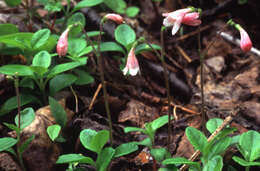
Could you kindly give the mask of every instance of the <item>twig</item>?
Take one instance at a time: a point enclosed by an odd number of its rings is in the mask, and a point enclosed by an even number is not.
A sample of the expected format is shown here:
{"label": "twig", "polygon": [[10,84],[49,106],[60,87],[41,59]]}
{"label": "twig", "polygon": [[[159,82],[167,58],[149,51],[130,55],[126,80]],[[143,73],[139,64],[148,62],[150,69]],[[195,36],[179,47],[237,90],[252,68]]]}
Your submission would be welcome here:
{"label": "twig", "polygon": [[[233,119],[234,116],[236,116],[237,112],[235,113],[232,112],[229,116],[227,116],[223,122],[211,135],[207,140],[209,142],[220,132],[229,124],[230,124]],[[198,150],[197,149],[189,159],[191,161],[192,161],[196,160],[199,155],[200,155],[200,151]],[[180,171],[182,171],[186,170],[189,166],[185,164],[180,168]]]}
{"label": "twig", "polygon": [[77,95],[72,86],[70,86],[70,88],[75,99],[75,111],[77,114],[79,110],[78,105],[78,99]]}
{"label": "twig", "polygon": [[180,46],[177,45],[175,46],[176,48],[179,52],[189,64],[192,60]]}
{"label": "twig", "polygon": [[96,99],[98,94],[99,94],[100,91],[102,87],[102,84],[99,84],[97,90],[95,92],[90,104],[88,109],[91,110]]}
{"label": "twig", "polygon": [[203,27],[201,27],[201,28],[196,30],[192,32],[190,32],[180,37],[175,39],[174,41],[177,41],[184,40],[199,33],[200,32],[204,31],[210,28],[211,26],[212,25],[207,25]]}

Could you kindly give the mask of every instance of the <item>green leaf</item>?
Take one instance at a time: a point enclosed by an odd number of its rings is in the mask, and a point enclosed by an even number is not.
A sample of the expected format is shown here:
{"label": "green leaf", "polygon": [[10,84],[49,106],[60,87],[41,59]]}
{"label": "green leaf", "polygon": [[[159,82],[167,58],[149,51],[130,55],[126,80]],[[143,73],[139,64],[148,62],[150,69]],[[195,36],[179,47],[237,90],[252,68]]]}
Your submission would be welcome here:
{"label": "green leaf", "polygon": [[50,80],[49,85],[50,93],[51,95],[55,95],[55,93],[63,89],[64,88],[68,87],[74,83],[77,79],[77,77],[71,74],[58,74],[60,75],[56,75],[55,77]]}
{"label": "green leaf", "polygon": [[65,154],[60,156],[59,156],[58,160],[55,162],[58,164],[73,163],[82,163],[89,164],[93,166],[95,166],[95,162],[89,157],[86,157],[82,155],[78,154]]}
{"label": "green leaf", "polygon": [[74,71],[77,75],[78,77],[75,83],[77,85],[86,85],[94,82],[94,78],[87,72],[83,71],[84,70],[75,69]]}
{"label": "green leaf", "polygon": [[20,130],[16,125],[7,123],[4,122],[4,125],[10,129],[16,132],[18,136],[18,134],[21,132],[21,128]]}
{"label": "green leaf", "polygon": [[50,34],[50,30],[48,29],[42,29],[40,30],[39,30],[33,34],[31,41],[31,47],[36,49],[37,48],[38,48],[46,43],[49,38]]}
{"label": "green leaf", "polygon": [[119,157],[125,155],[126,155],[135,151],[138,150],[138,145],[137,147],[136,143],[130,142],[131,143],[127,143],[119,145],[115,150],[115,154],[114,157]]}
{"label": "green leaf", "polygon": [[195,128],[191,127],[187,127],[185,131],[185,133],[187,137],[190,142],[194,147],[195,149],[200,151],[203,152],[203,150],[207,143],[207,139],[204,134]]}
{"label": "green leaf", "polygon": [[94,130],[89,129],[85,129],[80,132],[80,140],[82,144],[86,149],[90,150],[99,154],[104,146],[107,142],[109,138],[109,131],[105,130],[100,130],[102,131],[97,132]]}
{"label": "green leaf", "polygon": [[31,44],[30,41],[32,37],[33,34],[32,33],[24,32],[20,32],[22,33],[17,33],[11,34],[0,36],[0,43],[4,43],[4,44],[20,48],[21,49],[29,48]]}
{"label": "green leaf", "polygon": [[17,29],[16,25],[12,24],[0,24],[0,36],[5,35],[11,34],[19,32],[18,27]]}
{"label": "green leaf", "polygon": [[213,118],[211,119],[206,123],[206,127],[211,134],[223,123],[223,120],[219,118]]}
{"label": "green leaf", "polygon": [[[225,152],[227,148],[231,145],[231,137],[226,137],[222,139],[213,144],[206,152],[206,150],[202,150],[204,151],[203,155],[205,155],[205,153],[208,154],[208,160],[212,158],[217,155],[220,155]],[[211,143],[209,143],[206,146],[207,146]],[[206,147],[203,149],[208,148]]]}
{"label": "green leaf", "polygon": [[86,40],[79,38],[72,38],[74,39],[69,39],[68,52],[71,56],[79,57],[79,54],[84,50],[82,49],[86,48]]}
{"label": "green leaf", "polygon": [[[93,50],[92,46],[89,46],[85,48],[78,54],[78,57],[80,57],[89,53],[93,51]],[[97,46],[94,47],[97,48]]]}
{"label": "green leaf", "polygon": [[126,15],[129,17],[136,17],[137,13],[138,14],[140,10],[139,8],[135,6],[130,6],[132,7],[128,7],[126,10]]}
{"label": "green leaf", "polygon": [[9,7],[13,7],[18,6],[21,2],[21,0],[5,0],[5,2]]}
{"label": "green leaf", "polygon": [[159,163],[166,159],[171,157],[171,154],[164,148],[154,148],[150,150],[151,155],[155,158],[155,160],[159,162]]}
{"label": "green leaf", "polygon": [[74,7],[75,8],[71,11],[74,12],[82,8],[90,7],[95,6],[103,2],[103,0],[84,0],[80,2]]}
{"label": "green leaf", "polygon": [[22,142],[24,143],[20,146],[19,147],[18,149],[21,155],[26,149],[27,149],[29,145],[35,137],[35,135],[30,136],[27,140],[26,138],[25,142]]}
{"label": "green leaf", "polygon": [[106,171],[106,170],[114,155],[115,151],[112,147],[107,147],[105,148],[104,148],[98,156],[96,162],[97,170],[100,171]]}
{"label": "green leaf", "polygon": [[82,65],[85,65],[87,61],[87,58],[80,58],[79,61],[65,63],[63,64],[59,64],[55,66],[55,67],[51,69],[47,77],[47,78],[51,78],[55,76],[56,75],[61,73],[72,69]]}
{"label": "green leaf", "polygon": [[[25,108],[25,109],[21,111],[20,116],[20,128],[23,129],[31,124],[35,118],[35,114],[33,108],[29,107],[30,108]],[[18,125],[18,117],[19,119],[18,113],[15,118],[15,123],[17,127]]]}
{"label": "green leaf", "polygon": [[[162,116],[152,121],[151,124],[152,129],[154,132],[158,129],[165,125],[167,122],[168,124],[168,115],[163,115],[165,116]],[[173,119],[172,117],[171,119]]]}
{"label": "green leaf", "polygon": [[232,159],[236,162],[245,167],[250,166],[260,166],[260,162],[251,162],[253,161],[250,162],[243,159],[237,156],[233,156]]}
{"label": "green leaf", "polygon": [[16,139],[9,137],[3,137],[5,138],[0,138],[0,152],[5,150],[13,146],[17,143],[17,139]]}
{"label": "green leaf", "polygon": [[123,52],[121,53],[126,54],[125,50],[119,45],[117,43],[113,42],[105,42],[101,43],[100,47],[100,51],[103,52],[108,51],[112,51]]}
{"label": "green leaf", "polygon": [[238,4],[241,5],[243,5],[247,3],[249,1],[247,0],[238,0]]}
{"label": "green leaf", "polygon": [[43,78],[45,73],[48,71],[48,68],[43,67],[39,66],[30,66],[31,70],[36,74],[38,74],[36,75],[40,77],[38,78]]}
{"label": "green leaf", "polygon": [[53,98],[49,96],[49,102],[52,114],[52,115],[55,119],[56,123],[60,125],[60,126],[64,128],[66,124],[67,120],[67,115],[63,107]]}
{"label": "green leaf", "polygon": [[132,43],[136,40],[136,36],[135,32],[129,25],[125,24],[122,24],[118,26],[115,31],[115,39],[121,44],[125,47],[126,47]]}
{"label": "green leaf", "polygon": [[240,148],[239,149],[243,150],[241,151],[240,151],[246,160],[251,162],[259,158],[260,156],[260,134],[258,132],[251,130],[247,132],[242,134],[240,138],[239,144]]}
{"label": "green leaf", "polygon": [[[91,37],[99,36],[100,32],[101,31],[88,31],[87,34],[90,38]],[[101,35],[104,35],[104,32],[101,32]],[[85,38],[86,38],[86,37],[85,36]]]}
{"label": "green leaf", "polygon": [[59,135],[61,128],[61,126],[57,124],[49,126],[48,125],[47,132],[49,136],[52,141],[56,141],[55,140]]}
{"label": "green leaf", "polygon": [[140,132],[145,133],[145,130],[141,128],[133,127],[125,127],[124,130],[125,133],[132,132]]}
{"label": "green leaf", "polygon": [[49,12],[53,12],[60,11],[62,7],[61,1],[53,0],[36,0],[45,7],[43,8]]}
{"label": "green leaf", "polygon": [[127,5],[125,1],[123,0],[112,0],[114,1],[108,0],[104,0],[105,5],[107,6],[115,12],[121,14],[123,14],[125,11],[125,9]]}
{"label": "green leaf", "polygon": [[185,158],[181,157],[177,157],[175,158],[171,158],[167,159],[162,162],[163,165],[173,165],[186,164],[190,166],[192,166],[199,169],[200,167],[199,163],[195,162],[193,162]]}
{"label": "green leaf", "polygon": [[19,86],[22,87],[33,89],[34,89],[34,83],[33,79],[28,77],[26,77],[22,78],[22,80],[20,82]]}
{"label": "green leaf", "polygon": [[32,66],[39,66],[44,68],[48,68],[50,66],[51,62],[51,55],[46,51],[41,51],[35,55],[32,62]]}
{"label": "green leaf", "polygon": [[8,64],[10,65],[5,65],[0,67],[0,73],[13,76],[33,76],[33,72],[29,66],[16,64]]}
{"label": "green leaf", "polygon": [[207,162],[205,166],[203,167],[203,171],[221,171],[223,167],[223,160],[221,156],[217,155],[218,156],[215,156]]}
{"label": "green leaf", "polygon": [[149,138],[145,138],[145,139],[139,142],[134,142],[138,145],[141,145],[146,146],[150,148],[152,148],[152,140]]}
{"label": "green leaf", "polygon": [[84,14],[80,12],[78,12],[74,14],[68,19],[67,26],[72,25],[78,23],[79,23],[83,26],[81,27],[84,27],[86,23]]}
{"label": "green leaf", "polygon": [[[11,111],[12,110],[17,108],[17,100],[16,96],[9,98],[1,107],[0,110],[0,116],[1,116]],[[20,106],[23,106],[32,102],[37,102],[38,104],[40,103],[38,99],[35,97],[31,95],[27,94],[20,94],[20,104],[21,102]]]}
{"label": "green leaf", "polygon": [[150,46],[148,44],[144,43],[142,44],[140,44],[136,47],[135,52],[136,55],[141,53],[145,51],[152,51],[153,49],[158,50],[162,49],[161,48],[161,47],[155,44],[151,44],[151,45],[153,48],[154,49],[150,48]]}

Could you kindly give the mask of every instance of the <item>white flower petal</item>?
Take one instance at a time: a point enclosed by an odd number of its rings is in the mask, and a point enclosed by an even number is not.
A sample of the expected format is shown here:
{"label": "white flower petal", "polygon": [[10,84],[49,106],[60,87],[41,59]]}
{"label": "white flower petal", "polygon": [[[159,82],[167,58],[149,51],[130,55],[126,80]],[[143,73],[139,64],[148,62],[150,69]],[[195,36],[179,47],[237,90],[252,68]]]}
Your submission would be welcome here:
{"label": "white flower petal", "polygon": [[139,73],[139,67],[135,68],[130,68],[129,71],[130,75],[134,76],[137,75],[138,71]]}
{"label": "white flower petal", "polygon": [[175,35],[179,29],[181,24],[181,20],[178,19],[178,21],[177,19],[173,26],[172,31],[172,35]]}
{"label": "white flower petal", "polygon": [[166,27],[172,26],[174,24],[170,22],[169,22],[168,18],[165,18],[163,21],[163,25]]}
{"label": "white flower petal", "polygon": [[125,67],[123,70],[123,74],[126,75],[128,72],[128,67]]}

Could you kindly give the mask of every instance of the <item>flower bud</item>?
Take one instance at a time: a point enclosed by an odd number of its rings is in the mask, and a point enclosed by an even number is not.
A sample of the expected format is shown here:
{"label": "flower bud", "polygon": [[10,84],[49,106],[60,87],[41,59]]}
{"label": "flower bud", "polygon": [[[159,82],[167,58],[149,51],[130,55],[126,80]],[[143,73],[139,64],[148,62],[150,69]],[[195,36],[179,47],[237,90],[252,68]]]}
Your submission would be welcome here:
{"label": "flower bud", "polygon": [[58,52],[59,57],[64,56],[67,54],[68,46],[68,34],[70,30],[68,27],[61,35],[58,41],[56,48],[57,54]]}
{"label": "flower bud", "polygon": [[252,49],[252,43],[249,36],[245,30],[241,27],[239,29],[241,39],[240,42],[240,48],[241,48],[243,52],[247,52],[250,51],[251,47]]}
{"label": "flower bud", "polygon": [[117,23],[117,24],[121,24],[125,22],[124,21],[123,17],[117,14],[111,13],[106,15],[105,16],[104,18],[111,20]]}

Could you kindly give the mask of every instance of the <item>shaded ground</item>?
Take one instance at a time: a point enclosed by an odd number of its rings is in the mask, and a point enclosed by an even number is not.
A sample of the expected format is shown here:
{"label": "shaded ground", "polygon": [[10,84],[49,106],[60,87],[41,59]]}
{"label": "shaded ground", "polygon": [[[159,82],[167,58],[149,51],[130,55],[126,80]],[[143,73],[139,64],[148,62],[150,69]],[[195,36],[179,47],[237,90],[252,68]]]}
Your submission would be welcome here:
{"label": "shaded ground", "polygon": [[[183,27],[183,34],[172,37],[169,30],[164,33],[167,68],[170,74],[169,78],[171,90],[173,113],[177,116],[172,123],[173,139],[170,150],[173,156],[181,156],[189,158],[194,151],[184,134],[184,130],[188,125],[197,128],[201,128],[200,101],[200,76],[197,33],[201,32],[202,50],[216,37],[216,33],[222,28],[227,20],[232,18],[243,26],[248,32],[256,49],[260,48],[260,36],[258,19],[260,15],[260,3],[256,0],[250,0],[244,5],[239,5],[236,0],[216,0],[216,2],[203,1],[201,6],[203,10],[200,30],[196,27]],[[206,56],[205,67],[205,78],[204,89],[207,119],[218,117],[223,119],[232,112],[236,111],[238,115],[231,124],[241,133],[251,129],[260,131],[260,117],[259,112],[260,108],[259,95],[260,97],[259,72],[260,56],[251,52],[243,53],[238,46],[220,37],[208,52]],[[114,146],[131,141],[140,141],[145,137],[137,133],[125,134],[122,128],[129,126],[144,127],[144,123],[149,122],[167,113],[166,90],[164,84],[163,69],[155,54],[151,52],[146,52],[138,56],[142,74],[135,77],[124,77],[119,69],[119,62],[109,57],[114,53],[103,53],[104,61],[105,78],[107,82],[109,97],[109,102],[111,110],[113,123]],[[63,134],[68,141],[62,144],[52,144],[49,139],[39,131],[28,131],[34,134],[38,134],[39,141],[35,143],[35,148],[31,148],[29,152],[24,157],[26,165],[30,170],[64,170],[65,166],[53,166],[55,159],[59,154],[68,153],[82,153],[91,156],[90,152],[85,152],[78,139],[79,132],[83,129],[88,128],[97,130],[108,129],[108,125],[106,117],[102,92],[100,92],[91,110],[88,108],[91,100],[100,82],[97,73],[93,73],[96,81],[91,85],[84,87],[76,87],[76,91],[79,96],[79,113],[74,114],[75,102],[69,90],[60,96],[66,99],[66,107],[73,116]],[[162,3],[156,3],[156,9],[149,0],[144,0],[131,3],[140,6],[141,12],[136,19],[126,19],[136,31],[137,36],[145,36],[152,43],[159,44],[160,38],[160,29],[163,18],[159,14],[190,5],[198,6],[198,1],[186,1],[174,4],[170,1],[166,0]],[[152,170],[152,162],[146,149],[139,147],[139,151],[113,161],[111,165],[111,170]],[[97,30],[100,17],[99,8],[81,10],[86,15],[88,30]],[[11,158],[0,157],[0,170],[18,170],[19,166]],[[167,147],[167,127],[165,126],[158,131],[155,142],[157,147]],[[4,22],[10,22],[17,24],[15,15],[24,15],[22,10],[10,10],[3,9],[2,14],[10,17],[0,19]],[[2,79],[1,84],[1,103],[15,93],[12,87]],[[104,40],[113,40],[113,31],[116,26],[110,23],[103,28],[107,35]],[[1,136],[7,136],[8,130],[2,125],[2,121],[12,120],[11,115],[1,118],[0,128]],[[227,162],[232,164],[239,169],[231,160],[231,155],[238,152],[231,149],[225,156]],[[239,39],[239,33],[228,27],[225,32]],[[19,23],[19,30],[29,31],[25,25]],[[43,112],[38,112],[39,117],[48,113],[48,109]],[[49,123],[48,119],[42,119],[44,123]],[[93,63],[89,62],[87,67],[91,67]],[[3,60],[2,65],[9,61]],[[6,153],[0,153],[1,157]],[[86,169],[88,166],[81,165]],[[39,21],[34,21],[39,25]]]}

